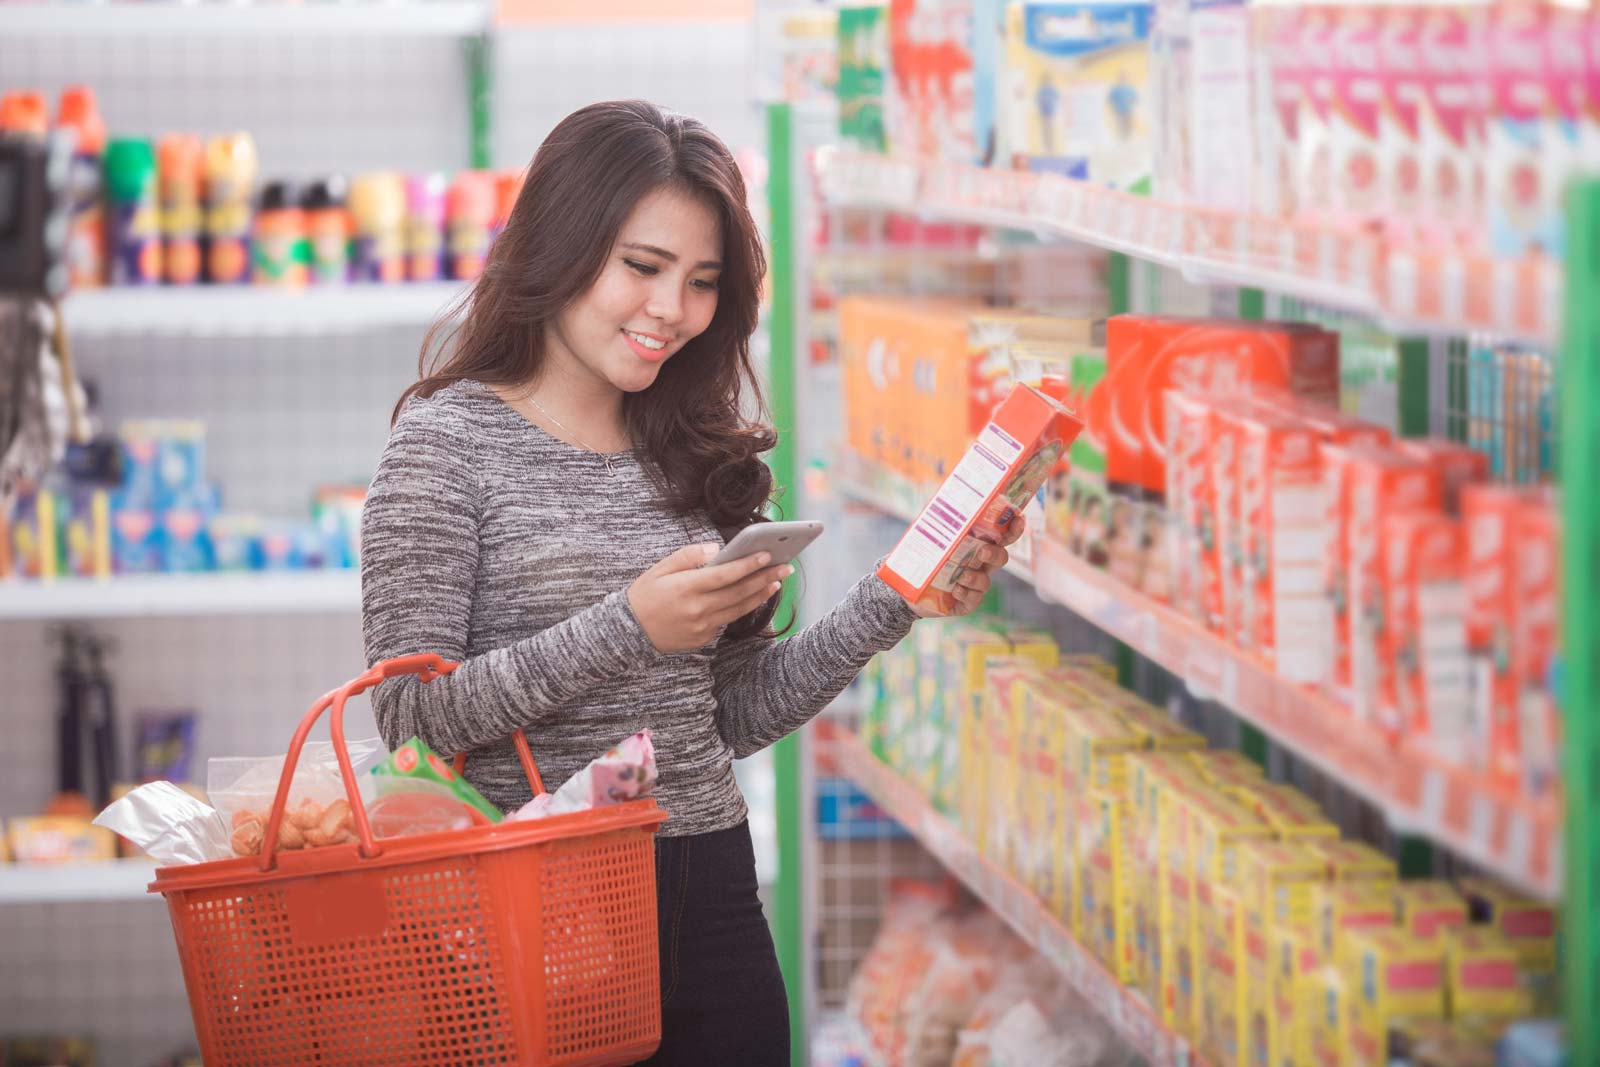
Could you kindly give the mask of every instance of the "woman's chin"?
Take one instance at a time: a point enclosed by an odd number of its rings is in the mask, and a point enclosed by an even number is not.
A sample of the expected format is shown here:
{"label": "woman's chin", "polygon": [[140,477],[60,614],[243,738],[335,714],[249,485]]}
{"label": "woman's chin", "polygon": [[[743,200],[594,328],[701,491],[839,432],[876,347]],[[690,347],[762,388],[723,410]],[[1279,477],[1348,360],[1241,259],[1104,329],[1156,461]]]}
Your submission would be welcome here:
{"label": "woman's chin", "polygon": [[640,360],[634,366],[614,374],[610,378],[612,384],[624,393],[638,393],[648,388],[658,379],[662,363],[650,364]]}

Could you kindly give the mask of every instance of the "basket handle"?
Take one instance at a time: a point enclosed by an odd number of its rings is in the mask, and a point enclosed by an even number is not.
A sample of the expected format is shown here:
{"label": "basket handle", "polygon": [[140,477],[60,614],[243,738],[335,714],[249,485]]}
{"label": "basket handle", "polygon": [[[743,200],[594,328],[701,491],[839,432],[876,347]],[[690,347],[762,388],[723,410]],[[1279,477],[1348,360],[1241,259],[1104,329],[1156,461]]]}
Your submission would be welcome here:
{"label": "basket handle", "polygon": [[[521,764],[531,787],[533,796],[538,796],[546,792],[523,730],[519,729],[513,733],[511,738]],[[454,769],[458,776],[463,775],[468,754],[463,752],[456,755],[453,762]]]}
{"label": "basket handle", "polygon": [[414,673],[425,683],[454,671],[460,664],[446,661],[434,654],[418,654],[381,661],[355,679],[321,697],[303,717],[291,741],[264,836],[259,868],[264,873],[275,868],[278,831],[285,813],[290,786],[303,746],[312,727],[324,711],[331,707],[330,730],[335,754],[355,822],[363,857],[370,859],[379,855],[347,750],[343,727],[343,708],[349,697],[361,693],[389,678]]}

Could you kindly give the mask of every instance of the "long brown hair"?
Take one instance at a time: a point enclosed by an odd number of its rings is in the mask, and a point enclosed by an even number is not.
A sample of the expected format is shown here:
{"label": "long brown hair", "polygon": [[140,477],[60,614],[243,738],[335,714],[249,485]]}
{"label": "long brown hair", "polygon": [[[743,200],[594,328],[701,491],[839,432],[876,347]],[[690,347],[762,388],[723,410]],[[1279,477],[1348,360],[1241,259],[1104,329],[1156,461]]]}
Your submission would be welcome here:
{"label": "long brown hair", "polygon": [[[394,410],[396,418],[412,396],[427,397],[454,382],[469,379],[493,385],[517,386],[536,378],[545,358],[545,328],[599,278],[625,220],[642,197],[661,187],[677,188],[702,200],[720,220],[723,243],[716,312],[708,328],[669,359],[648,389],[623,396],[624,420],[635,449],[675,514],[707,514],[725,538],[760,520],[772,493],[772,475],[760,457],[777,443],[749,356],[749,340],[756,327],[766,262],[739,169],[727,147],[704,124],[639,100],[595,103],[571,114],[552,130],[534,156],[505,228],[493,244],[482,276],[448,316],[431,326],[419,356],[419,380],[404,392]],[[734,637],[768,630],[777,599],[729,628]]]}

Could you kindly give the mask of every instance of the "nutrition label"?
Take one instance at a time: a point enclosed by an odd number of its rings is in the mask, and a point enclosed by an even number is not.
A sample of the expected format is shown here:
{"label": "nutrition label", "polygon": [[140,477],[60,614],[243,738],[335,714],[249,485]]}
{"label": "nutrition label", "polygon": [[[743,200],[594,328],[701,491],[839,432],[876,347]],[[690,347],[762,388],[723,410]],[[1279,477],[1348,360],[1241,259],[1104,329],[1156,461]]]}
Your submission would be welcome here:
{"label": "nutrition label", "polygon": [[922,585],[937,569],[1021,453],[1024,446],[992,422],[985,429],[919,516],[887,561],[888,567],[914,585]]}

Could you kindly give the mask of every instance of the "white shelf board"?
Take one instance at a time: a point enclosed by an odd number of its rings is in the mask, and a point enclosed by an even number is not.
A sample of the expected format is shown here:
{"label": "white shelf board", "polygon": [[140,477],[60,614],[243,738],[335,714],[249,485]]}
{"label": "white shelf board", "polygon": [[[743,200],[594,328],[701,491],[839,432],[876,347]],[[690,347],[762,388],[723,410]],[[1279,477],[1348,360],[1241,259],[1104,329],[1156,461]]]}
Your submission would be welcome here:
{"label": "white shelf board", "polygon": [[260,336],[337,333],[392,326],[426,326],[440,316],[462,292],[463,282],[435,282],[337,286],[291,290],[246,286],[199,286],[175,288],[112,288],[83,290],[70,294],[62,307],[68,331],[74,337],[148,334],[221,336],[236,335]]}
{"label": "white shelf board", "polygon": [[155,864],[148,860],[131,859],[124,860],[45,865],[0,864],[0,905],[10,904],[64,903],[148,899],[159,902],[160,896],[147,893],[147,887],[154,879]]}
{"label": "white shelf board", "polygon": [[360,580],[356,569],[302,572],[137,575],[100,580],[75,578],[44,582],[16,581],[0,583],[0,619],[63,619],[168,616],[323,613],[360,610]]}
{"label": "white shelf board", "polygon": [[489,29],[489,6],[477,0],[441,0],[387,3],[370,1],[297,3],[180,3],[163,0],[100,3],[51,1],[32,3],[0,3],[0,36],[122,36],[144,34],[155,36],[252,36],[257,35],[411,37],[469,36]]}

